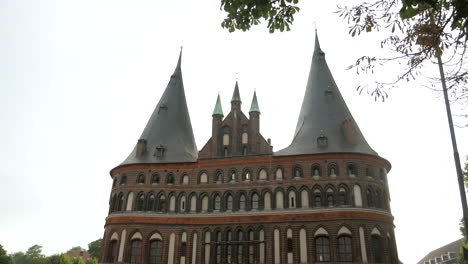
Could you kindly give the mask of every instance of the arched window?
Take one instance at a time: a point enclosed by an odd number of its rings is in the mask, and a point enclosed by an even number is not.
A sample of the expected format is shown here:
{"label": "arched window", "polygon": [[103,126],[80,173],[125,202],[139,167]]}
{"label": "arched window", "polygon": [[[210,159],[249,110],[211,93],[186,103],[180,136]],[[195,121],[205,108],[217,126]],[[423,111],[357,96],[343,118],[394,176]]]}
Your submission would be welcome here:
{"label": "arched window", "polygon": [[248,152],[248,147],[247,146],[243,146],[243,156],[247,156]]}
{"label": "arched window", "polygon": [[278,190],[277,192],[276,190],[276,196],[275,194],[276,198],[276,209],[283,209],[284,207],[284,197],[282,192]]}
{"label": "arched window", "polygon": [[228,194],[226,197],[226,209],[232,211],[233,209],[233,199],[232,195]]}
{"label": "arched window", "polygon": [[292,235],[292,231],[293,230],[289,229],[287,231],[287,240],[286,243],[288,256],[290,252],[292,255],[293,249],[293,244]]}
{"label": "arched window", "polygon": [[328,172],[328,176],[332,178],[335,178],[337,176],[338,172],[338,168],[335,164],[331,164],[329,167]]}
{"label": "arched window", "polygon": [[374,177],[374,171],[372,167],[367,167],[366,170],[366,176],[370,177]]}
{"label": "arched window", "polygon": [[219,211],[221,207],[221,199],[219,195],[217,193],[214,197],[214,210],[215,210]]}
{"label": "arched window", "polygon": [[215,241],[215,258],[216,264],[221,264],[222,257],[222,253],[221,236],[221,232],[219,231],[216,232]]}
{"label": "arched window", "polygon": [[230,173],[230,181],[236,181],[236,171],[235,170],[231,170]]}
{"label": "arched window", "polygon": [[312,175],[315,179],[316,178],[320,177],[321,174],[320,167],[319,165],[314,165],[312,168]]}
{"label": "arched window", "polygon": [[120,181],[120,185],[125,185],[127,181],[127,176],[126,175],[122,175]]}
{"label": "arched window", "polygon": [[136,211],[144,211],[144,194],[142,193],[140,193],[137,198],[136,203]]}
{"label": "arched window", "polygon": [[204,234],[204,238],[203,249],[202,253],[204,254],[202,256],[204,260],[204,264],[208,264],[211,263],[210,261],[211,241],[211,235],[210,231],[205,231]]}
{"label": "arched window", "polygon": [[200,174],[199,178],[199,182],[203,184],[204,183],[208,183],[208,175],[204,172],[201,174]]}
{"label": "arched window", "polygon": [[382,241],[381,236],[375,234],[371,236],[372,252],[372,253],[374,257],[374,262],[377,263],[381,263],[383,262],[382,245]]}
{"label": "arched window", "polygon": [[184,212],[186,211],[186,197],[184,196],[182,196],[179,201],[179,212],[183,213]]}
{"label": "arched window", "polygon": [[209,201],[208,196],[204,195],[206,196],[203,196],[202,201],[202,212],[207,212],[208,210],[208,205]]}
{"label": "arched window", "polygon": [[316,190],[318,189],[314,190],[314,207],[321,207],[322,205],[322,196],[320,190]]}
{"label": "arched window", "polygon": [[259,180],[267,180],[267,171],[265,169],[261,169],[259,172]]}
{"label": "arched window", "polygon": [[144,184],[145,182],[145,176],[143,174],[139,174],[137,178],[137,183],[140,184]]}
{"label": "arched window", "polygon": [[373,193],[371,189],[369,188],[368,187],[366,191],[366,195],[368,206],[369,207],[373,207],[375,206],[373,197]]}
{"label": "arched window", "polygon": [[162,264],[163,262],[163,249],[162,251],[163,244],[161,240],[157,239],[158,240],[152,240],[150,241],[149,250],[149,256],[148,263],[151,264]]}
{"label": "arched window", "polygon": [[283,172],[282,168],[277,168],[275,174],[275,179],[278,180],[282,180],[283,178]]}
{"label": "arched window", "polygon": [[317,262],[330,262],[331,260],[330,249],[330,245],[329,238],[325,236],[319,236],[315,238],[315,248],[316,256],[315,258]]}
{"label": "arched window", "polygon": [[383,208],[382,202],[382,198],[381,193],[379,189],[376,189],[375,194],[375,207],[378,208]]}
{"label": "arched window", "polygon": [[159,211],[163,213],[167,212],[166,211],[166,199],[164,195],[162,195],[159,197],[158,210]]}
{"label": "arched window", "polygon": [[250,170],[246,169],[248,170],[244,170],[243,176],[243,180],[246,181],[250,181],[251,179],[251,174]]}
{"label": "arched window", "polygon": [[290,208],[296,208],[296,193],[292,190],[290,190],[288,195],[289,207]]}
{"label": "arched window", "polygon": [[228,264],[233,263],[233,248],[232,241],[233,241],[232,237],[232,233],[229,229],[226,234],[227,245],[226,248],[226,259]]}
{"label": "arched window", "polygon": [[229,134],[224,134],[223,137],[223,144],[224,146],[228,146],[229,145],[229,141],[230,139]]}
{"label": "arched window", "polygon": [[116,263],[117,261],[117,253],[118,255],[117,246],[118,241],[115,239],[110,242],[108,250],[108,262],[111,263]]}
{"label": "arched window", "polygon": [[185,175],[182,176],[182,181],[181,181],[183,185],[189,184],[189,176],[185,174]]}
{"label": "arched window", "polygon": [[140,264],[141,262],[141,253],[142,249],[141,247],[142,241],[138,239],[135,239],[131,241],[130,258],[130,263],[133,264]]}
{"label": "arched window", "polygon": [[348,176],[353,177],[355,177],[357,174],[356,166],[353,164],[349,164],[347,167],[348,172]]}
{"label": "arched window", "polygon": [[252,204],[251,207],[254,210],[258,210],[258,207],[259,197],[257,193],[253,193],[251,199]]}
{"label": "arched window", "polygon": [[124,211],[124,197],[123,193],[119,193],[117,203],[117,207],[115,211]]}
{"label": "arched window", "polygon": [[239,230],[237,235],[238,239],[237,254],[237,262],[240,263],[244,263],[244,249],[243,244],[242,242],[244,241],[243,234],[241,230]]}
{"label": "arched window", "polygon": [[351,262],[353,261],[352,248],[352,240],[351,236],[347,235],[342,235],[338,237],[337,242],[337,258],[338,262]]}
{"label": "arched window", "polygon": [[224,157],[228,157],[229,156],[229,152],[228,147],[225,147],[224,150]]}
{"label": "arched window", "polygon": [[264,197],[264,204],[263,206],[264,210],[271,210],[271,194],[269,192],[265,192]]}
{"label": "arched window", "polygon": [[197,199],[196,195],[192,195],[190,201],[190,210],[191,212],[195,212],[197,209]]}
{"label": "arched window", "polygon": [[146,211],[153,211],[154,209],[155,202],[155,198],[154,194],[150,193],[148,197],[146,208]]}
{"label": "arched window", "polygon": [[387,169],[381,168],[379,170],[379,176],[380,180],[385,182],[386,170]]}
{"label": "arched window", "polygon": [[242,132],[242,144],[247,144],[248,142],[248,135],[245,131],[243,134]]}
{"label": "arched window", "polygon": [[339,189],[338,196],[338,206],[342,206],[347,205],[347,198],[346,189],[342,187]]}
{"label": "arched window", "polygon": [[241,210],[245,210],[246,200],[246,198],[244,194],[241,194],[239,200],[239,209]]}
{"label": "arched window", "polygon": [[117,179],[118,178],[114,177],[112,187],[115,187],[117,183]]}
{"label": "arched window", "polygon": [[160,178],[158,174],[156,173],[154,174],[152,174],[151,179],[151,184],[159,184],[160,182]]}
{"label": "arched window", "polygon": [[175,212],[176,203],[176,199],[174,195],[170,195],[169,204],[169,211],[171,212]]}
{"label": "arched window", "polygon": [[255,256],[256,256],[256,249],[257,247],[255,243],[254,245],[254,233],[251,229],[248,233],[248,237],[249,241],[248,245],[248,263],[255,263],[256,259],[258,261]]}
{"label": "arched window", "polygon": [[302,208],[308,208],[309,206],[309,195],[308,190],[304,189],[301,192],[301,202]]}
{"label": "arched window", "polygon": [[187,233],[185,232],[183,232],[181,236],[181,243],[179,252],[180,254],[180,262],[178,263],[185,263],[185,262],[187,255]]}
{"label": "arched window", "polygon": [[223,176],[221,171],[217,171],[215,174],[214,182],[217,183],[221,183],[222,181]]}
{"label": "arched window", "polygon": [[293,171],[294,178],[301,178],[302,176],[302,169],[299,167],[295,167]]}
{"label": "arched window", "polygon": [[170,174],[167,174],[166,179],[166,184],[174,184],[175,182],[174,175],[172,173],[168,173]]}
{"label": "arched window", "polygon": [[327,205],[329,207],[333,207],[335,204],[334,197],[334,193],[332,189],[327,189],[326,193]]}
{"label": "arched window", "polygon": [[111,198],[110,200],[109,213],[110,214],[114,211],[115,211],[117,200],[117,196],[115,193]]}

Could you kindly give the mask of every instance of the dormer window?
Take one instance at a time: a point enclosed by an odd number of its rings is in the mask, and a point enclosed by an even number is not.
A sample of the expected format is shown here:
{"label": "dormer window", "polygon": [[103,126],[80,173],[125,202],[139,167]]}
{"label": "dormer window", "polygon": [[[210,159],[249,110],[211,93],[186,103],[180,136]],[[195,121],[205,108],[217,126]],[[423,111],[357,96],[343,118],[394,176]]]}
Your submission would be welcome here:
{"label": "dormer window", "polygon": [[156,147],[156,149],[155,156],[159,159],[161,159],[164,155],[166,149],[165,146],[164,146],[160,144]]}
{"label": "dormer window", "polygon": [[328,138],[326,136],[322,135],[317,138],[317,146],[321,148],[324,148],[328,146]]}

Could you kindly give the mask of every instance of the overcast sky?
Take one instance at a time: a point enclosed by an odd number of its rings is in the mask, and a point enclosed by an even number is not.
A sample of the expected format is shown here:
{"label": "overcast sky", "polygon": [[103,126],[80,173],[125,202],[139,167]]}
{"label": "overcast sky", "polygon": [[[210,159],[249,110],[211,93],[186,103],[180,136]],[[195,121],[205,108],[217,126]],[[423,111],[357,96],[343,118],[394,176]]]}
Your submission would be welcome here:
{"label": "overcast sky", "polygon": [[[303,1],[291,32],[269,34],[264,24],[248,32],[229,33],[219,26],[224,15],[219,9],[220,1],[146,1],[90,0],[72,1],[0,0],[0,132],[0,242],[9,252],[24,251],[33,244],[41,244],[45,254],[59,253],[78,245],[86,247],[89,242],[102,237],[111,186],[110,170],[122,162],[132,150],[167,84],[176,64],[180,45],[184,46],[182,68],[185,89],[197,146],[200,150],[211,135],[211,114],[219,90],[225,113],[229,111],[229,103],[237,75],[244,112],[248,112],[254,88],[257,92],[261,113],[261,132],[265,138],[271,138],[276,152],[291,142],[304,92],[314,44],[314,21],[317,25],[320,41],[333,75],[354,117],[372,148],[393,164],[388,176],[396,236],[400,259],[405,263],[415,263],[429,251],[461,237],[458,224],[462,214],[449,134],[444,105],[440,95],[423,87],[420,81],[404,83],[391,91],[386,103],[376,102],[370,97],[356,93],[356,86],[376,76],[359,75],[345,69],[359,56],[376,53],[392,56],[378,44],[383,35],[378,34],[353,38],[349,37],[347,27],[334,12],[339,1]],[[468,147],[467,130],[456,129],[463,164]],[[388,80],[401,70],[400,66],[382,69],[377,77]],[[428,69],[426,75],[437,74],[435,70]]]}

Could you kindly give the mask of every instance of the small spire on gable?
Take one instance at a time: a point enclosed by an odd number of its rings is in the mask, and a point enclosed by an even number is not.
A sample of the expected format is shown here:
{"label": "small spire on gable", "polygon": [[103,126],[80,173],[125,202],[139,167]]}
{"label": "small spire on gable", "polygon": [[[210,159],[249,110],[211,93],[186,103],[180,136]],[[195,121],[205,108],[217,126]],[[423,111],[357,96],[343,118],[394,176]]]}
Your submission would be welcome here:
{"label": "small spire on gable", "polygon": [[235,87],[231,101],[231,103],[234,102],[241,102],[240,94],[239,91],[238,82],[236,81]]}
{"label": "small spire on gable", "polygon": [[223,113],[220,97],[220,94],[218,93],[216,104],[212,115],[213,116],[217,115],[224,116]]}
{"label": "small spire on gable", "polygon": [[251,106],[249,112],[249,113],[252,112],[256,112],[260,113],[260,111],[257,98],[256,93],[256,91],[254,91],[254,93]]}

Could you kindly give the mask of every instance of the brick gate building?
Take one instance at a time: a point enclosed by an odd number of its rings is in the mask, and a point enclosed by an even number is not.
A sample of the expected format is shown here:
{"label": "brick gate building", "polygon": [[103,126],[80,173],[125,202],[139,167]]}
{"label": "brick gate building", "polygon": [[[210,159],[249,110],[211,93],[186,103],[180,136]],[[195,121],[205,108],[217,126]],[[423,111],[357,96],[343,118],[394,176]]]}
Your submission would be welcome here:
{"label": "brick gate building", "polygon": [[224,117],[219,94],[212,117],[212,136],[199,152],[196,146],[185,97],[181,69],[181,57],[164,93],[133,150],[126,160],[110,171],[113,182],[101,253],[101,263],[158,263],[177,264],[248,263],[399,263],[395,241],[393,219],[390,211],[387,173],[391,167],[390,163],[381,157],[369,146],[347,107],[328,67],[317,37],[305,94],[294,137],[289,147],[276,152],[260,132],[260,109],[255,92],[248,116],[241,111],[240,89],[236,82],[229,113]]}

